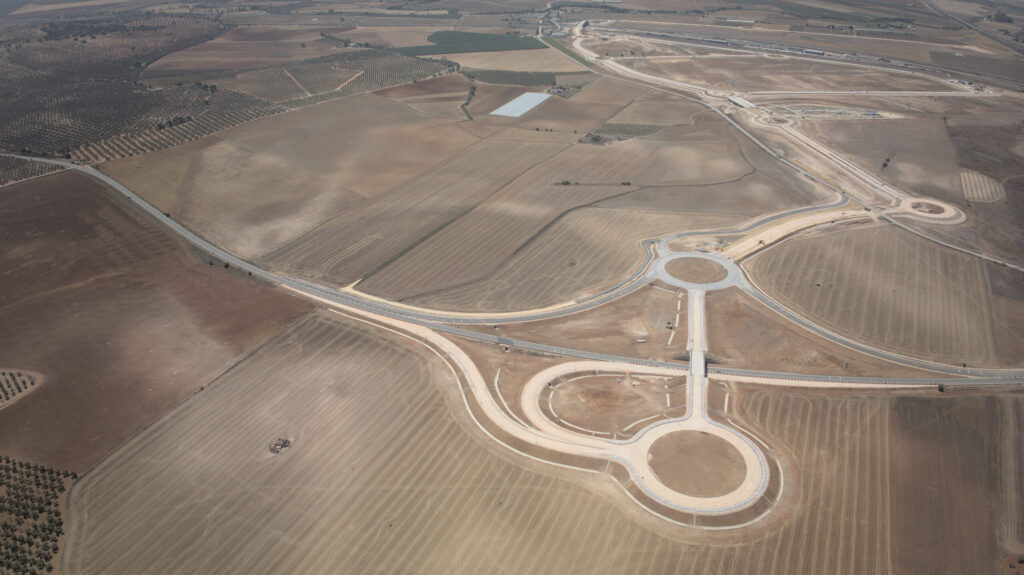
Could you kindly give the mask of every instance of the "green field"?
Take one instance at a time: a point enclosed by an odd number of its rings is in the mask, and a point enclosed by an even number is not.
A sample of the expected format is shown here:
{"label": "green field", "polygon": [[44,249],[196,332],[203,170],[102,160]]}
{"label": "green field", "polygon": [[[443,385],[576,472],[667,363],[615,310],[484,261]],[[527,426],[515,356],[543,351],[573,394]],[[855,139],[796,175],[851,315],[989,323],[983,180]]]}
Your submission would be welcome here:
{"label": "green field", "polygon": [[433,45],[412,46],[397,49],[407,55],[427,55],[516,50],[533,49],[540,49],[548,47],[533,37],[510,35],[489,34],[454,31],[439,31],[432,34],[427,38]]}

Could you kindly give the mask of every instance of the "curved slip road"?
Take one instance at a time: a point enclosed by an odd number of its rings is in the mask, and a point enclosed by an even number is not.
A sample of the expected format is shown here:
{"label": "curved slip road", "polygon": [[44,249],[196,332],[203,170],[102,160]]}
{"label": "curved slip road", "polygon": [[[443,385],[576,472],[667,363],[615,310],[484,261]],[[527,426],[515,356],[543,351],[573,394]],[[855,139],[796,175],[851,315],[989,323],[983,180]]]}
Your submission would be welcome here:
{"label": "curved slip road", "polygon": [[[643,242],[646,252],[645,263],[628,282],[610,290],[600,297],[557,310],[540,313],[524,312],[514,317],[498,318],[484,316],[471,318],[447,315],[440,312],[411,310],[380,300],[371,299],[304,280],[278,275],[228,253],[166,215],[118,181],[92,167],[61,160],[6,154],[0,154],[21,159],[58,165],[84,173],[107,184],[176,234],[206,253],[254,276],[305,295],[356,311],[364,311],[422,326],[460,337],[550,354],[655,367],[685,367],[685,363],[657,361],[594,352],[507,338],[460,328],[458,324],[477,325],[519,322],[555,318],[593,308],[623,296],[647,284],[644,280],[655,257],[652,251],[657,242],[650,240]],[[908,358],[863,345],[828,331],[787,309],[745,282],[750,293],[774,310],[813,332],[838,343],[886,360],[958,377],[916,380],[904,378],[881,378],[807,375],[754,370],[711,368],[709,372],[729,375],[735,378],[786,380],[795,385],[818,382],[905,385],[967,383],[961,377],[969,376],[971,385],[1010,385],[1024,383],[1024,370],[961,368]],[[661,240],[666,249],[669,240],[690,236],[720,234],[724,232],[742,233],[764,224],[797,214],[845,205],[850,199],[842,194],[833,203],[821,206],[808,206],[765,217],[736,230],[711,230],[679,233]]]}

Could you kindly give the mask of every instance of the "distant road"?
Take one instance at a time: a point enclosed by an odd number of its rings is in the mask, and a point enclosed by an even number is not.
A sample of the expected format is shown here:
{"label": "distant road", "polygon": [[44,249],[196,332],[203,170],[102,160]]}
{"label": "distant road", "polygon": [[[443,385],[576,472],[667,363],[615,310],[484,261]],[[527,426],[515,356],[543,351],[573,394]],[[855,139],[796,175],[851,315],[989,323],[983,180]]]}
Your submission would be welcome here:
{"label": "distant road", "polygon": [[[494,334],[483,333],[448,324],[484,324],[518,322],[558,317],[592,308],[622,296],[645,284],[637,282],[599,298],[566,308],[501,320],[495,318],[420,312],[404,308],[385,301],[365,298],[312,282],[277,274],[237,257],[213,244],[167,215],[115,179],[92,167],[62,160],[3,154],[21,159],[52,164],[79,171],[104,182],[183,239],[222,262],[269,282],[355,310],[359,310],[423,326],[444,333],[478,341],[549,354],[654,367],[688,368],[688,363],[659,361],[619,356],[507,338]],[[863,383],[905,385],[969,383],[973,385],[1002,385],[1024,383],[1024,370],[1009,370],[961,369],[903,357],[862,346],[867,353],[888,359],[891,355],[901,362],[954,376],[973,376],[978,379],[943,378],[925,379],[853,377],[792,374],[753,370],[710,368],[708,372],[758,379],[785,380],[797,385],[803,382]],[[847,340],[820,328],[767,298],[765,304],[807,328],[848,346]],[[835,204],[802,208],[784,214],[803,212],[844,204],[848,199],[842,196]],[[748,225],[747,230],[786,215],[776,214]],[[652,257],[649,251],[654,242],[647,242],[648,255],[645,261],[649,262]],[[678,238],[688,234],[682,233],[671,237]]]}

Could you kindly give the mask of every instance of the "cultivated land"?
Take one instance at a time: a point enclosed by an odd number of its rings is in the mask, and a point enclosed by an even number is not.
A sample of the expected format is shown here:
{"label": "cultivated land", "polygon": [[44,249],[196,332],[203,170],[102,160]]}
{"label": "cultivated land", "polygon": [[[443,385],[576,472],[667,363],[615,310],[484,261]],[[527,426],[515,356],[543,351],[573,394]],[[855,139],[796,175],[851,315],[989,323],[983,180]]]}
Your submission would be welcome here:
{"label": "cultivated land", "polygon": [[[95,1],[35,0],[28,10],[60,10],[60,18],[14,15],[0,29],[0,150],[0,186],[0,209],[0,344],[0,572],[89,573],[735,573],[1014,573],[1024,545],[1020,382],[1024,381],[1024,280],[1021,269],[1024,126],[1016,30],[991,7],[946,0],[924,6],[807,1],[743,7],[657,0],[547,6],[536,0],[443,0],[425,5],[274,3],[267,6],[124,3],[111,15]],[[550,91],[551,98],[516,118],[490,114],[523,93]],[[0,0],[0,14],[15,10],[27,0]]]}
{"label": "cultivated land", "polygon": [[352,211],[416,174],[430,168],[476,140],[452,124],[453,120],[428,117],[396,102],[373,95],[361,95],[327,103],[226,131],[212,137],[157,153],[103,165],[103,170],[135,189],[149,201],[242,257],[259,257],[277,250],[344,212]]}
{"label": "cultivated land", "polygon": [[804,121],[800,123],[800,129],[831,146],[841,150],[866,170],[885,178],[898,186],[915,194],[926,195],[949,201],[963,200],[960,172],[957,166],[957,151],[948,136],[942,117],[927,117],[881,121]]}
{"label": "cultivated land", "polygon": [[[746,264],[753,280],[775,298],[841,334],[899,353],[935,360],[989,366],[1017,366],[1021,361],[1020,313],[1024,302],[1016,293],[996,293],[992,286],[1020,284],[1020,273],[991,265],[889,226],[805,235],[765,251]],[[1003,314],[994,313],[997,305]]]}
{"label": "cultivated land", "polygon": [[0,196],[0,238],[5,246],[0,261],[0,359],[3,371],[14,368],[38,373],[46,381],[0,412],[0,452],[23,460],[83,473],[119,444],[195,392],[283,326],[310,309],[308,305],[280,291],[248,281],[220,267],[212,267],[92,179],[68,171],[6,188]]}
{"label": "cultivated land", "polygon": [[730,288],[712,293],[707,297],[708,313],[709,362],[718,366],[734,368],[757,368],[769,371],[837,375],[906,377],[932,377],[932,373],[899,365],[866,355],[818,337],[775,313],[737,288]]}
{"label": "cultivated land", "polygon": [[[626,514],[608,501],[607,479],[580,473],[556,473],[469,437],[454,383],[436,357],[391,335],[337,317],[320,315],[294,326],[163,421],[144,432],[76,486],[71,496],[70,548],[64,563],[65,572],[193,572],[197,570],[278,572],[369,569],[371,565],[447,571],[489,565],[498,559],[511,569],[582,569],[595,573],[636,572],[723,572],[755,568],[771,573],[819,571],[842,560],[854,572],[913,572],[917,565],[949,561],[968,570],[992,568],[997,535],[988,527],[999,517],[998,498],[970,499],[963,489],[999,489],[995,472],[978,476],[974,462],[993,455],[999,444],[974,433],[956,433],[967,426],[987,425],[995,438],[1000,423],[994,401],[968,397],[962,410],[949,411],[957,400],[764,390],[731,391],[729,415],[786,447],[791,494],[785,502],[784,520],[752,539],[696,545],[643,517]],[[936,518],[955,512],[970,501],[975,510],[963,516],[968,535],[939,543],[931,524],[901,519],[925,505]],[[891,429],[916,424],[915,437],[926,438],[944,427],[942,449],[920,449],[927,444],[891,435]],[[264,541],[245,556],[231,555],[237,541]],[[280,436],[293,443],[275,456],[267,448]],[[271,489],[275,496],[252,499],[252,492]],[[373,377],[380,385],[357,385],[364,377]],[[139,550],[136,554],[114,551],[119,545]],[[235,481],[243,476],[248,488],[238,491]],[[204,497],[196,499],[195,484],[204,485]],[[160,529],[126,529],[141,524]],[[214,500],[218,513],[205,511]],[[570,546],[586,553],[564,553]],[[351,441],[354,432],[368,440]]]}
{"label": "cultivated land", "polygon": [[149,67],[149,71],[188,70],[218,70],[251,68],[326,56],[340,52],[337,43],[322,41],[321,33],[343,37],[352,27],[305,27],[243,26],[232,30],[217,38],[190,48],[176,52],[158,60]]}
{"label": "cultivated land", "polygon": [[724,89],[745,92],[784,91],[908,90],[913,91],[947,91],[951,86],[931,79],[904,74],[885,72],[863,67],[838,65],[790,58],[724,55],[703,56],[678,59],[634,60],[629,65],[640,71],[668,78],[696,84],[713,89]]}
{"label": "cultivated land", "polygon": [[570,72],[585,71],[586,67],[567,58],[556,50],[548,48],[541,50],[529,50],[478,52],[470,52],[450,55],[449,59],[459,63],[465,69],[500,70],[531,72]]}

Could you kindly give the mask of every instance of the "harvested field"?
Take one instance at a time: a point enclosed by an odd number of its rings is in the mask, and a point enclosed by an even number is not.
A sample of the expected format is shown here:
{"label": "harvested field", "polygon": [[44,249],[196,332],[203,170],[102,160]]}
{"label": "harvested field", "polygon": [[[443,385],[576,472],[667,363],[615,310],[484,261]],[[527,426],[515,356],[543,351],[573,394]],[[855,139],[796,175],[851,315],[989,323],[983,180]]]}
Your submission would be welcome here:
{"label": "harvested field", "polygon": [[720,264],[714,261],[700,258],[680,258],[669,261],[665,267],[666,272],[676,278],[686,282],[695,283],[712,283],[724,279],[727,275],[726,269]]}
{"label": "harvested field", "polygon": [[[270,342],[205,392],[135,438],[73,488],[65,572],[141,573],[362,572],[384,565],[390,571],[479,572],[498,562],[513,572],[582,570],[588,573],[826,572],[841,563],[847,573],[917,573],[916,566],[944,560],[966,572],[990,572],[998,558],[993,507],[988,497],[963,518],[961,535],[923,549],[912,543],[946,536],[950,521],[901,522],[902,505],[930,504],[933,517],[949,517],[971,499],[959,495],[992,482],[990,467],[971,463],[989,457],[996,443],[965,428],[986,420],[985,402],[935,397],[900,399],[745,387],[731,392],[730,415],[782,447],[788,459],[786,498],[765,524],[718,536],[666,527],[628,507],[631,503],[601,475],[567,474],[477,441],[443,365],[427,352],[393,336],[323,314],[309,318]],[[944,448],[921,451],[913,442],[941,430],[952,415],[954,427],[941,435]],[[276,456],[267,447],[283,434],[294,441]],[[370,375],[379,385],[358,384]]]}
{"label": "harvested field", "polygon": [[1005,198],[1005,192],[1002,184],[998,181],[980,172],[967,169],[961,169],[960,174],[962,187],[965,198],[969,201],[992,203],[997,202]]}
{"label": "harvested field", "polygon": [[923,117],[909,119],[852,121],[848,120],[800,122],[801,129],[855,161],[862,167],[914,195],[929,195],[949,201],[962,202],[960,174],[957,164],[957,153],[941,118]]}
{"label": "harvested field", "polygon": [[[1023,360],[1019,351],[1024,344],[1018,327],[995,314],[990,276],[994,273],[1011,274],[1010,284],[1024,281],[1020,274],[998,268],[968,255],[945,248],[894,227],[876,226],[869,228],[806,234],[767,249],[745,265],[752,278],[775,299],[823,326],[854,339],[895,352],[950,364],[965,363],[972,366],[1018,366]],[[1005,302],[1020,315],[1021,299]]]}
{"label": "harvested field", "polygon": [[342,99],[241,126],[189,144],[140,157],[104,164],[103,170],[208,239],[241,257],[254,258],[278,249],[339,214],[350,211],[452,155],[476,139],[456,127],[453,119],[428,118],[396,102],[370,94]]}
{"label": "harvested field", "polygon": [[433,116],[437,115],[450,117],[462,120],[467,118],[461,107],[467,99],[471,84],[462,74],[449,74],[441,77],[376,92],[375,94],[397,100],[421,113]]}
{"label": "harvested field", "polygon": [[992,203],[973,202],[969,207],[961,206],[968,214],[970,226],[982,240],[982,244],[988,253],[1020,265],[1024,263],[1024,180],[1024,118],[1005,108],[993,110],[991,114],[979,115],[973,114],[950,119],[948,130],[956,150],[960,167],[982,173],[1000,182],[1004,190],[1005,200]]}
{"label": "harvested field", "polygon": [[737,449],[721,438],[702,431],[683,431],[669,434],[655,441],[650,450],[651,467],[660,480],[677,492],[700,497],[713,497],[731,492],[741,484],[746,472],[742,456]]}
{"label": "harvested field", "polygon": [[470,147],[434,168],[351,210],[345,212],[320,226],[313,231],[269,254],[265,259],[276,269],[345,286],[371,272],[411,249],[426,238],[483,202],[518,176],[561,149],[564,145],[510,141],[487,140]]}
{"label": "harvested field", "polygon": [[[496,561],[517,572],[534,571],[539,560],[557,570],[598,569],[605,559],[551,548],[552,540],[580,549],[599,550],[625,532],[656,544],[663,540],[635,524],[601,494],[554,477],[554,469],[515,457],[472,429],[447,367],[425,349],[388,333],[327,314],[310,317],[268,343],[202,394],[135,438],[73,488],[65,573],[292,573],[365,572],[382,567],[397,572],[485,571]],[[293,440],[290,446],[274,456],[267,448],[280,436]]]}
{"label": "harvested field", "polygon": [[933,377],[935,373],[909,368],[860,353],[815,335],[774,312],[738,288],[729,288],[708,293],[706,297],[707,312],[708,362],[725,367],[795,373],[889,377]]}
{"label": "harvested field", "polygon": [[868,68],[773,56],[716,56],[650,60],[627,60],[622,62],[639,71],[710,88],[748,92],[765,91],[833,91],[864,90],[951,91],[950,87],[943,83],[923,77]]}
{"label": "harvested field", "polygon": [[427,43],[427,37],[442,28],[432,26],[360,26],[355,29],[340,34],[336,36],[358,43],[365,43],[393,48],[399,47],[423,45]]}
{"label": "harvested field", "polygon": [[674,380],[658,377],[647,377],[625,374],[575,374],[555,382],[556,386],[553,390],[544,390],[539,400],[546,414],[552,421],[577,433],[594,433],[610,437],[631,437],[648,425],[667,417],[678,417],[685,412],[685,377]]}
{"label": "harvested field", "polygon": [[1017,395],[1007,395],[1000,398],[1000,453],[999,457],[1001,472],[1000,510],[1002,510],[1000,526],[1002,550],[1020,554],[1024,554],[1024,482],[1024,440],[1019,432],[1024,421],[1024,397]]}
{"label": "harvested field", "polygon": [[698,104],[677,98],[643,98],[635,101],[627,106],[609,120],[610,123],[651,125],[660,126],[693,125],[694,121],[693,116],[707,109]]}
{"label": "harvested field", "polygon": [[[890,445],[892,476],[890,482],[890,496],[901,503],[892,509],[892,560],[896,569],[908,572],[946,572],[950,573],[993,572],[1001,555],[999,542],[1001,469],[998,464],[1001,438],[999,400],[992,396],[968,396],[946,401],[913,397],[894,398],[888,427],[894,438]],[[958,444],[969,445],[970,449],[955,449],[956,457],[936,457],[936,453]],[[956,522],[945,520],[955,516]]]}
{"label": "harvested field", "polygon": [[602,77],[588,85],[571,99],[578,101],[612,105],[620,107],[625,106],[649,92],[649,88],[609,77]]}
{"label": "harvested field", "polygon": [[322,41],[321,32],[329,34],[343,34],[352,28],[346,27],[287,27],[265,26],[242,26],[233,29],[221,36],[198,45],[178,51],[161,58],[149,66],[149,71],[184,70],[236,70],[284,63],[321,57],[342,52],[334,42]]}
{"label": "harvested field", "polygon": [[739,218],[718,214],[668,214],[584,207],[570,212],[527,243],[481,279],[436,293],[409,298],[408,303],[431,308],[464,311],[513,311],[543,307],[584,298],[611,288],[635,270],[642,260],[641,240],[677,231],[713,228],[736,223]]}
{"label": "harvested field", "polygon": [[844,573],[992,572],[999,558],[997,529],[993,529],[998,516],[997,469],[992,465],[998,434],[992,398],[879,395],[859,397],[852,393],[781,392],[753,387],[739,393],[737,415],[758,430],[766,433],[791,454],[794,468],[787,481],[797,513],[783,528],[746,548],[741,560],[725,570],[791,573],[820,573],[842,564]]}
{"label": "harvested field", "polygon": [[66,172],[7,187],[0,196],[0,292],[0,365],[38,373],[46,382],[0,412],[0,453],[64,469],[86,471],[112,449],[195,392],[276,331],[310,309],[309,305],[283,292],[262,286],[206,263],[97,182],[76,172]]}
{"label": "harvested field", "polygon": [[[508,258],[570,211],[612,197],[629,193],[630,187],[623,182],[641,186],[649,184],[707,184],[735,179],[750,169],[732,141],[685,141],[657,142],[646,140],[633,140],[606,146],[575,145],[526,172],[460,218],[410,250],[385,268],[360,283],[360,289],[391,299],[415,298],[472,282],[493,272]],[[702,166],[683,170],[680,166]]]}
{"label": "harvested field", "polygon": [[545,49],[480,52],[469,52],[450,55],[448,59],[457,62],[465,69],[518,71],[523,72],[548,72],[563,73],[585,71],[585,67],[555,50],[550,48]]}

